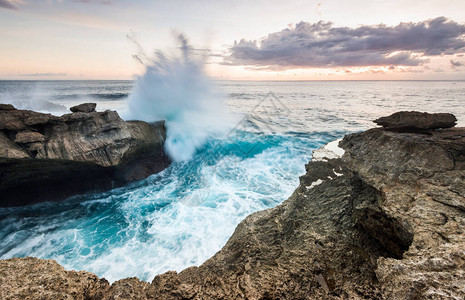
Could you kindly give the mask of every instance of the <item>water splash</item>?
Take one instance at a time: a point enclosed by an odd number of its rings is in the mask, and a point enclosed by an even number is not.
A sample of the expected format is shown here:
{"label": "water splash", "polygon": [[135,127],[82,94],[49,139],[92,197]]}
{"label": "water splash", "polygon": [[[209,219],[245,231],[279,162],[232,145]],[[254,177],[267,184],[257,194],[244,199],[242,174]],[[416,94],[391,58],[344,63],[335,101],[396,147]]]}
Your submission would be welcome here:
{"label": "water splash", "polygon": [[203,145],[209,137],[216,136],[227,133],[234,123],[232,117],[227,111],[223,94],[216,87],[212,79],[207,76],[203,68],[204,62],[193,55],[192,49],[183,35],[179,35],[178,40],[181,45],[179,54],[170,57],[160,51],[156,52],[155,58],[150,59],[139,49],[139,53],[134,57],[140,62],[144,64],[146,69],[144,74],[138,77],[133,92],[128,99],[128,118],[142,120],[149,122],[164,119],[167,129],[167,139],[165,145],[165,150],[174,161],[183,161],[191,159],[199,147]]}

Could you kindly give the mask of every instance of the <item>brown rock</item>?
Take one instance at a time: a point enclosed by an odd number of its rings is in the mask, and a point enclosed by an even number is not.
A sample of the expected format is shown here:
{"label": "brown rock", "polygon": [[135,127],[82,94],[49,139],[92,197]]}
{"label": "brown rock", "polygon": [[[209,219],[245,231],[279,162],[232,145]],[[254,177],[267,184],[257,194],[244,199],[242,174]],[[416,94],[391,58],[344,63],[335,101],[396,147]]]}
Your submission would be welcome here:
{"label": "brown rock", "polygon": [[0,110],[0,130],[20,131],[26,128],[26,126],[21,118],[15,113],[13,113],[18,111],[14,111]]}
{"label": "brown rock", "polygon": [[96,108],[97,103],[84,103],[72,107],[69,109],[73,112],[80,112],[87,113],[94,112]]}
{"label": "brown rock", "polygon": [[0,260],[0,299],[70,299],[82,300],[89,299],[102,299],[104,294],[109,287],[109,283],[104,279],[100,279],[94,274],[82,271],[78,272],[74,271],[68,271],[53,260],[42,260],[35,258],[28,257],[26,258],[15,258],[4,260]]}
{"label": "brown rock", "polygon": [[450,128],[455,126],[457,121],[456,117],[452,114],[446,113],[435,113],[431,114],[425,112],[423,113],[415,111],[401,111],[386,117],[382,117],[373,121],[377,124],[382,126],[388,130],[403,132],[415,132],[435,129],[444,128]]}
{"label": "brown rock", "polygon": [[14,110],[16,109],[13,105],[9,104],[0,104],[0,110]]}
{"label": "brown rock", "polygon": [[32,111],[24,110],[0,110],[0,130],[4,130],[19,131],[24,130],[31,126],[33,127],[37,125],[43,125],[51,122],[60,121],[60,117],[57,117],[50,114],[45,114]]}
{"label": "brown rock", "polygon": [[[106,299],[362,299],[465,299],[465,233],[465,127],[433,131],[428,135],[416,133],[400,133],[376,128],[365,132],[348,135],[338,145],[346,151],[342,156],[328,154],[331,146],[320,152],[326,155],[326,159],[315,159],[306,165],[306,174],[300,178],[300,185],[288,199],[276,207],[252,214],[240,223],[224,247],[199,267],[190,267],[179,273],[171,271],[156,276],[150,284],[131,278],[115,282],[111,287],[90,285],[93,294]],[[71,294],[78,299],[85,293],[69,279],[71,275],[53,266],[41,269],[35,262],[27,258],[10,262],[0,261],[0,291],[6,291],[6,298],[27,297],[26,291],[35,295],[36,291]],[[56,282],[56,277],[65,278],[67,285]]]}
{"label": "brown rock", "polygon": [[150,283],[142,281],[134,277],[120,280],[113,283],[103,299],[106,300],[121,299],[138,299],[142,300],[147,299],[156,299],[151,286]]}
{"label": "brown rock", "polygon": [[32,114],[24,119],[24,123],[28,126],[32,126],[45,124],[49,123],[53,121],[60,121],[60,117],[57,117],[50,114],[44,114],[38,113],[40,114],[35,113],[37,114]]}
{"label": "brown rock", "polygon": [[0,131],[0,158],[3,157],[9,157],[13,159],[16,159],[29,158],[29,155],[20,147],[14,143],[9,139],[8,139],[4,133]]}
{"label": "brown rock", "polygon": [[42,142],[44,141],[44,137],[41,133],[37,132],[29,131],[22,131],[18,133],[17,132],[14,142],[16,143],[25,144],[29,143]]}

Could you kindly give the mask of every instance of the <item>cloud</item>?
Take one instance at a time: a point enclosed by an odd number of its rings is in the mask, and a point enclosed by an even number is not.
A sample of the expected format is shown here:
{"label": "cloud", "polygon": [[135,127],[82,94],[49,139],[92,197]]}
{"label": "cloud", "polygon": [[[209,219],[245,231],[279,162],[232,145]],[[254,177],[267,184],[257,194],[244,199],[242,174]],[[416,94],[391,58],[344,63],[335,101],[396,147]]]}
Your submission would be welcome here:
{"label": "cloud", "polygon": [[104,5],[109,5],[113,4],[112,1],[106,0],[106,1],[104,0],[100,1],[84,0],[73,0],[73,2],[80,3],[90,4],[94,3],[98,3]]}
{"label": "cloud", "polygon": [[21,3],[21,1],[15,0],[0,0],[0,8],[10,9],[13,10],[17,10],[19,9],[17,5]]}
{"label": "cloud", "polygon": [[460,61],[456,61],[450,60],[451,67],[454,68],[464,66],[464,63]]}
{"label": "cloud", "polygon": [[27,74],[20,74],[20,76],[40,77],[60,76],[67,76],[67,73],[29,73]]}
{"label": "cloud", "polygon": [[421,65],[428,61],[429,57],[441,55],[448,55],[465,52],[465,25],[455,22],[444,17],[440,17],[417,23],[401,23],[396,26],[377,25],[373,26],[361,26],[356,28],[342,27],[336,27],[330,22],[321,21],[313,24],[305,22],[298,23],[292,28],[287,28],[279,32],[272,33],[260,41],[242,40],[230,47],[230,54],[224,57],[224,64],[287,69],[292,68],[318,68],[341,67],[378,66],[416,66]]}

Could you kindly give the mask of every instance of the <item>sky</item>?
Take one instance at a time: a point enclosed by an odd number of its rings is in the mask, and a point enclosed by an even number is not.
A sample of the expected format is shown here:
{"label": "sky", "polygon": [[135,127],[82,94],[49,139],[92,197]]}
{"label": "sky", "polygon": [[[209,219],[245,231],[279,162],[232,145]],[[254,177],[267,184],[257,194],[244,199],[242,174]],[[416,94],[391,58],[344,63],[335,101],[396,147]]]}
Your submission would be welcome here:
{"label": "sky", "polygon": [[215,79],[236,80],[465,80],[465,0],[409,0],[352,0],[342,1],[324,0],[314,1],[292,0],[283,1],[265,0],[248,1],[200,0],[185,1],[113,0],[0,0],[0,79],[48,80],[63,79],[133,79],[145,69],[134,57],[138,50],[137,43],[149,56],[157,50],[170,54],[178,51],[176,36],[182,33],[205,65],[206,72]]}

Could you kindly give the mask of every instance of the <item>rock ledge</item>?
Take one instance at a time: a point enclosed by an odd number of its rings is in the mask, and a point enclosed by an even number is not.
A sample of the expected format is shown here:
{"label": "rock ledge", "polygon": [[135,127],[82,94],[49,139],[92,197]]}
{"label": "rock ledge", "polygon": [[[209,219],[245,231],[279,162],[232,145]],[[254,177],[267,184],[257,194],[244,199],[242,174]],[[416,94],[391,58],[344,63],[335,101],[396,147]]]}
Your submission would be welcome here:
{"label": "rock ledge", "polygon": [[451,128],[455,126],[457,121],[456,117],[452,114],[448,113],[436,113],[432,114],[424,112],[423,113],[415,111],[401,111],[386,117],[382,117],[374,121],[376,124],[381,125],[388,130],[402,132],[419,132],[443,128]]}
{"label": "rock ledge", "polygon": [[25,205],[45,201],[58,201],[74,195],[90,192],[102,191],[123,185],[135,180],[140,180],[167,167],[170,162],[163,149],[166,135],[163,121],[150,124],[138,121],[123,121],[115,111],[95,112],[95,104],[88,103],[77,106],[76,112],[59,117],[27,110],[0,109],[0,195],[0,207]]}

